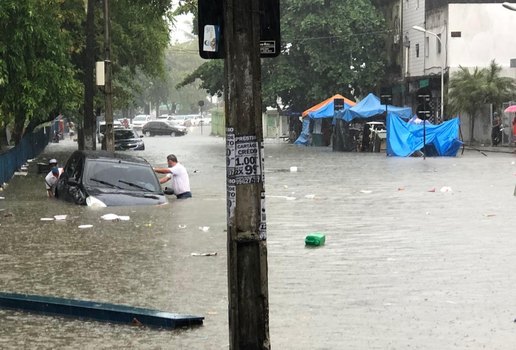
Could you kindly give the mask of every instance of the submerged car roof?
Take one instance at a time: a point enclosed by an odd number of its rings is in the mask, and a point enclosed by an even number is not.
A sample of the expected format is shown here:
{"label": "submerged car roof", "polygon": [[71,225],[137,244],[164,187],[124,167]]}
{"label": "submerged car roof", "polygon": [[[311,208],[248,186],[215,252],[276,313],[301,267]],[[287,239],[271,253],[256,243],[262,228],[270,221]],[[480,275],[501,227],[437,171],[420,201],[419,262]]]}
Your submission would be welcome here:
{"label": "submerged car roof", "polygon": [[77,154],[83,154],[86,159],[96,159],[114,162],[121,161],[135,163],[139,164],[150,165],[144,158],[127,154],[121,153],[115,153],[102,150],[95,150],[97,151],[89,150],[78,150],[73,153],[71,157]]}

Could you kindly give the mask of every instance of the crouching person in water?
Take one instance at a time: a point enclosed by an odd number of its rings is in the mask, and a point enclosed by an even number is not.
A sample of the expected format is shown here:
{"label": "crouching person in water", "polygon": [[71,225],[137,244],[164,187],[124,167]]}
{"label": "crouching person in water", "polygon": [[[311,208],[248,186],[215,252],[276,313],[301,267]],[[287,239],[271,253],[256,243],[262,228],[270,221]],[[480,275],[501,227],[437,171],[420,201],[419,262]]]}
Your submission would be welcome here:
{"label": "crouching person in water", "polygon": [[192,196],[190,188],[189,178],[188,173],[186,169],[183,165],[179,163],[175,155],[171,154],[167,156],[168,168],[152,168],[156,173],[165,174],[167,175],[159,180],[161,184],[171,180],[171,188],[165,188],[165,194],[174,194],[179,199],[191,198]]}
{"label": "crouching person in water", "polygon": [[47,192],[47,196],[50,197],[55,197],[55,190],[59,177],[62,173],[63,172],[63,168],[59,168],[57,165],[57,160],[52,158],[49,162],[49,166],[51,167],[51,171],[46,175],[45,180],[45,184]]}

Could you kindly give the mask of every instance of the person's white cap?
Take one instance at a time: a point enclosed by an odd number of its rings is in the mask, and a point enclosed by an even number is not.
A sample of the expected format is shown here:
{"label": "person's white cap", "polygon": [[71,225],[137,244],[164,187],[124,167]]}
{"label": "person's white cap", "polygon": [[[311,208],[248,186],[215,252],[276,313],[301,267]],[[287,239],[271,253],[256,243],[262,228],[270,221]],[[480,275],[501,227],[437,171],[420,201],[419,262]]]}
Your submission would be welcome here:
{"label": "person's white cap", "polygon": [[49,164],[57,164],[58,163],[56,159],[50,159],[49,162]]}

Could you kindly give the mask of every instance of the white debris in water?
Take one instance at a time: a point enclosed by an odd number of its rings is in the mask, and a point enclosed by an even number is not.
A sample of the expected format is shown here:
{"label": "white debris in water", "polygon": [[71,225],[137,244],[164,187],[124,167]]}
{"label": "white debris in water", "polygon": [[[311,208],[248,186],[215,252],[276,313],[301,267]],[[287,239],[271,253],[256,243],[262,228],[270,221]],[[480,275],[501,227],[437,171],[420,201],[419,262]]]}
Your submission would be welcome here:
{"label": "white debris in water", "polygon": [[315,194],[308,194],[304,196],[306,197],[304,198],[310,199],[314,199],[315,198]]}
{"label": "white debris in water", "polygon": [[200,230],[204,232],[208,232],[210,228],[209,226],[200,226],[199,229]]}
{"label": "white debris in water", "polygon": [[55,220],[58,221],[62,220],[66,220],[67,216],[68,215],[54,215]]}
{"label": "white debris in water", "polygon": [[217,256],[217,252],[202,253],[198,253],[194,252],[195,253],[191,253],[191,256]]}
{"label": "white debris in water", "polygon": [[178,225],[178,228],[183,229],[184,229],[188,226],[186,225]]}
{"label": "white debris in water", "polygon": [[78,228],[82,229],[91,228],[94,226],[90,224],[85,224],[83,225],[79,225]]}
{"label": "white debris in water", "polygon": [[361,193],[368,194],[372,193],[372,191],[370,190],[360,190]]}
{"label": "white debris in water", "polygon": [[4,200],[6,198],[4,197],[0,197],[0,200]]}
{"label": "white debris in water", "polygon": [[42,218],[39,220],[44,221],[54,221],[54,218]]}
{"label": "white debris in water", "polygon": [[449,192],[453,192],[452,188],[448,186],[443,186],[440,190],[440,192],[444,193]]}
{"label": "white debris in water", "polygon": [[290,172],[297,172],[298,170],[299,169],[295,166],[291,166],[290,168]]}
{"label": "white debris in water", "polygon": [[130,217],[128,216],[121,216],[114,214],[113,214],[109,213],[111,214],[106,214],[100,217],[104,220],[109,221],[126,221],[130,220]]}

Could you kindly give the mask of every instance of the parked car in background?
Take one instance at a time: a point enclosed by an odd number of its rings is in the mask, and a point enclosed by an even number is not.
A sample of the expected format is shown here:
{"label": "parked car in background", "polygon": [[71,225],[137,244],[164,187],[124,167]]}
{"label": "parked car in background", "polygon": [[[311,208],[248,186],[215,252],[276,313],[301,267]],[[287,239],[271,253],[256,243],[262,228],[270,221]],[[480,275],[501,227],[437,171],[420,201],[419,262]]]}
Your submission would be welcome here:
{"label": "parked car in background", "polygon": [[156,121],[151,121],[144,125],[142,129],[142,133],[146,136],[151,137],[149,136],[162,135],[179,136],[183,136],[187,134],[188,130],[186,127],[179,125],[175,125],[170,122],[158,120],[154,120]]}
{"label": "parked car in background", "polygon": [[59,179],[56,188],[56,198],[77,204],[92,206],[122,206],[145,205],[159,205],[168,203],[157,177],[150,164],[143,158],[125,154],[114,153],[103,151],[75,151],[69,158]]}
{"label": "parked car in background", "polygon": [[[105,132],[106,126],[106,122],[104,121],[100,121],[97,130],[97,139],[99,143],[102,143],[102,140]],[[114,120],[113,123],[113,127],[114,131],[115,129],[124,128],[124,127],[120,121],[116,120]]]}
{"label": "parked car in background", "polygon": [[[114,146],[115,150],[145,150],[144,142],[138,132],[132,129],[119,128],[114,130]],[[105,136],[102,141],[105,142]],[[103,143],[103,147],[105,146]]]}
{"label": "parked car in background", "polygon": [[130,127],[137,130],[141,130],[144,125],[151,120],[151,116],[149,115],[145,115],[141,114],[143,115],[138,115],[133,118],[131,122]]}
{"label": "parked car in background", "polygon": [[198,125],[198,121],[193,119],[195,115],[174,115],[173,117],[177,124],[187,127]]}

